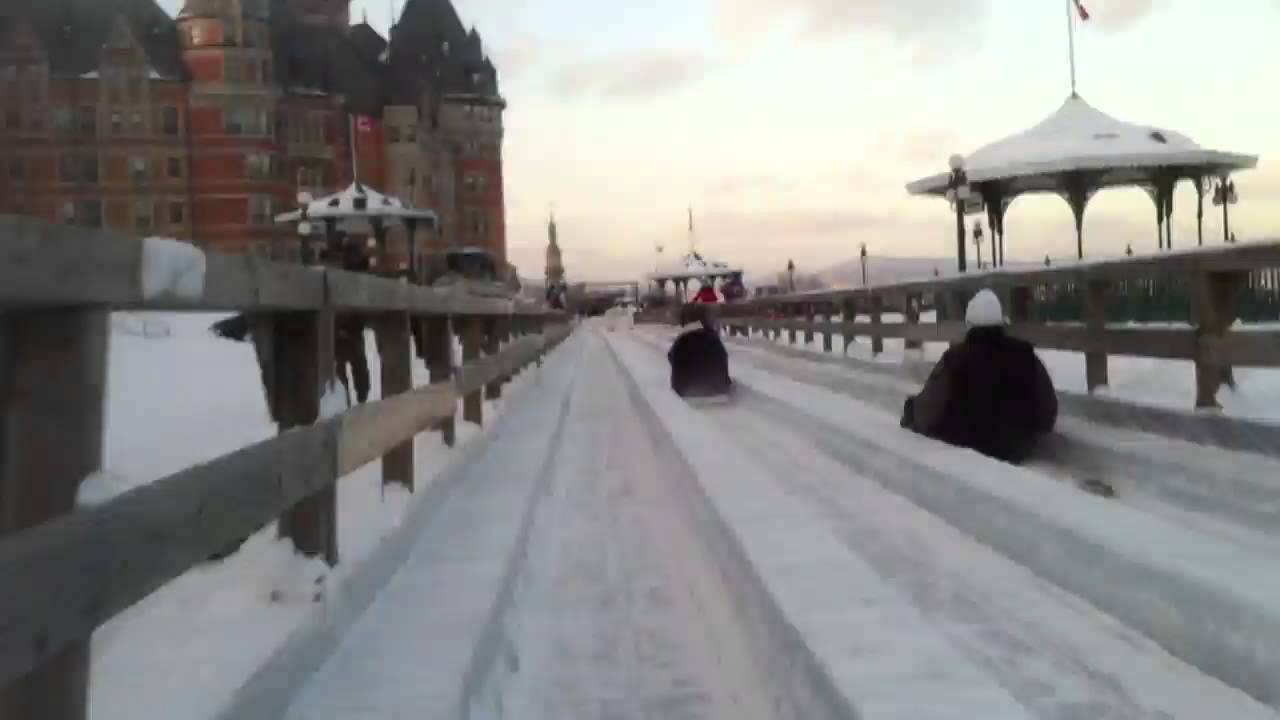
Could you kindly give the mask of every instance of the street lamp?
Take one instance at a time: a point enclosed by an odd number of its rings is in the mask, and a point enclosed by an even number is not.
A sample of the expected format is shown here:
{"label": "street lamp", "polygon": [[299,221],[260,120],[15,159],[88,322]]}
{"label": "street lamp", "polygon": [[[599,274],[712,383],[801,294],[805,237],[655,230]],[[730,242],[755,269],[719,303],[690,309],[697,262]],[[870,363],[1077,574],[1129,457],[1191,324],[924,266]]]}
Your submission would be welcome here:
{"label": "street lamp", "polygon": [[[983,269],[982,252],[982,247],[984,236],[984,230],[980,220],[973,224],[973,237],[977,255],[977,265],[979,270]],[[994,253],[993,260],[994,262]]]}
{"label": "street lamp", "polygon": [[951,156],[949,163],[951,170],[950,180],[948,184],[947,199],[952,202],[956,213],[958,258],[958,267],[961,273],[967,271],[965,240],[964,216],[966,203],[972,197],[964,167],[964,158],[956,154]]}
{"label": "street lamp", "polygon": [[794,293],[795,291],[795,284],[794,280],[795,266],[793,260],[789,259],[787,267],[789,287],[789,292]]}
{"label": "street lamp", "polygon": [[865,289],[867,286],[867,247],[865,243],[862,243],[860,252],[862,275],[862,284]]}

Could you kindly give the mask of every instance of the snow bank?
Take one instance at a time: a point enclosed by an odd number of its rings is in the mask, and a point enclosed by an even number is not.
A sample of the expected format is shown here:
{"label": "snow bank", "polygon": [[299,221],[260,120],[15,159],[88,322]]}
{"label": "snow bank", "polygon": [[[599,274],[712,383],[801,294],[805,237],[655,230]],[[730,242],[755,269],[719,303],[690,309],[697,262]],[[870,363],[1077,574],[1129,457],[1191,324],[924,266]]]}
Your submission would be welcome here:
{"label": "snow bank", "polygon": [[140,269],[142,294],[144,299],[150,300],[166,294],[187,300],[197,300],[203,296],[205,283],[206,259],[204,252],[192,244],[171,239],[151,237],[143,239],[143,250]]}
{"label": "snow bank", "polygon": [[[182,717],[279,717],[252,709],[266,695],[291,692],[302,679],[291,675],[290,662],[324,650],[324,632],[337,633],[344,613],[354,613],[374,593],[396,564],[396,541],[415,527],[413,511],[452,462],[464,462],[482,433],[476,426],[458,421],[458,453],[443,446],[438,433],[423,433],[414,440],[418,495],[381,485],[381,462],[372,462],[338,482],[340,565],[332,571],[295,553],[291,544],[277,540],[273,522],[226,560],[192,569],[98,629],[92,643],[90,713],[92,720],[171,718],[179,707]],[[89,477],[79,491],[81,504],[97,504],[128,490],[275,435],[262,392],[259,371],[252,345],[217,338],[208,328],[226,314],[140,314],[114,315],[108,372],[105,468]],[[380,364],[371,332],[366,337],[373,397],[380,397]],[[170,328],[168,338],[149,338],[133,331],[139,323]],[[505,400],[485,403],[486,423],[502,416]],[[513,397],[536,377],[531,373],[518,379],[508,392]],[[415,384],[426,384],[428,375],[421,362],[413,363]],[[329,411],[347,404],[341,386],[337,387]],[[177,673],[181,676],[170,683],[154,681]]]}

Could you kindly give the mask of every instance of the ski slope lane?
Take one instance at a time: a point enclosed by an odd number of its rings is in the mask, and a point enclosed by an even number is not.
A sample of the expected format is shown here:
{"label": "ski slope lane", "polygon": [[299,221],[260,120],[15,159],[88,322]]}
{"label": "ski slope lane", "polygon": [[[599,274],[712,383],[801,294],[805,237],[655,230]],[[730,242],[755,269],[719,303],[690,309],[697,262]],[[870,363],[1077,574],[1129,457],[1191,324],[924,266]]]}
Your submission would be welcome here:
{"label": "ski slope lane", "polygon": [[422,720],[463,717],[473,658],[486,650],[485,644],[504,597],[510,594],[506,586],[527,534],[531,508],[550,476],[549,462],[563,429],[569,399],[579,390],[577,380],[583,357],[582,338],[570,337],[541,368],[525,370],[538,375],[530,381],[536,386],[496,422],[491,450],[480,457],[428,518],[408,559],[366,611],[350,628],[338,649],[299,692],[285,716],[289,720]]}
{"label": "ski slope lane", "polygon": [[622,374],[600,339],[587,332],[588,351],[556,454],[555,469],[535,514],[526,559],[515,580],[515,596],[500,621],[499,650],[488,664],[471,707],[471,717],[553,720],[564,718],[740,718],[744,719],[849,717],[848,711],[813,673],[790,674],[774,666],[790,652],[773,641],[767,616],[750,607],[750,589],[735,581],[734,559],[717,552],[714,534],[697,512],[686,467],[633,405]]}
{"label": "ski slope lane", "polygon": [[[794,406],[782,399],[762,397],[747,388],[731,406],[699,411],[702,423],[717,430],[723,456],[742,455],[749,466],[770,476],[791,497],[801,500],[815,516],[838,537],[845,552],[866,563],[874,579],[890,586],[965,664],[977,669],[985,680],[1004,690],[1030,718],[1191,718],[1213,716],[1276,718],[1274,710],[1173,657],[1150,640],[884,487],[883,483],[862,476],[846,454],[856,452],[859,444],[799,409],[819,405],[811,392]],[[660,382],[666,362],[651,344],[624,340],[632,359],[654,375],[652,394],[670,393]],[[847,405],[841,426],[880,425],[885,418],[877,408],[831,398],[827,402]],[[974,707],[973,716],[1002,716],[991,705]],[[849,686],[857,703],[857,683]],[[1079,497],[1083,503],[1104,501]]]}

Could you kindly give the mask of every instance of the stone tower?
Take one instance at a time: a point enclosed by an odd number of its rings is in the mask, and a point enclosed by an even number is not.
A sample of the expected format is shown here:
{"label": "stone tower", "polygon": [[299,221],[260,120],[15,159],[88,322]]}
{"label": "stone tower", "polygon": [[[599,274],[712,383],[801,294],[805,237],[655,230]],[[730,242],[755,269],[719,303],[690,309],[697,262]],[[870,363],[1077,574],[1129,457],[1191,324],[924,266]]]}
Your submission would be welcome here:
{"label": "stone tower", "polygon": [[547,288],[564,281],[565,274],[562,260],[561,250],[558,244],[557,228],[554,215],[549,219],[548,232],[549,242],[546,252],[546,266],[545,275]]}

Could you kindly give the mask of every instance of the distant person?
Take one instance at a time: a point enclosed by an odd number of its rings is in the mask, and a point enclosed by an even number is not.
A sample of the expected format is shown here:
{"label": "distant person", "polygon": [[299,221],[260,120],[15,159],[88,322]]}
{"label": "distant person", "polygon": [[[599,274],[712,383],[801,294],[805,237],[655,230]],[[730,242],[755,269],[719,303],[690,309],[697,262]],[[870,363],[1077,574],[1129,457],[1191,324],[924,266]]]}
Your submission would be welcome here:
{"label": "distant person", "polygon": [[712,280],[709,278],[703,280],[700,288],[693,299],[693,303],[712,304],[716,304],[719,300]]}
{"label": "distant person", "polygon": [[[364,338],[365,322],[361,315],[337,315],[334,326],[334,353],[337,377],[350,393],[354,389],[356,401],[361,404],[367,401],[370,390],[370,374]],[[372,264],[363,240],[347,237],[342,242],[340,258],[341,270],[364,273],[370,272]]]}
{"label": "distant person", "polygon": [[961,343],[947,350],[937,364],[920,393],[906,400],[901,425],[916,432],[957,446],[966,447],[1002,461],[1020,464],[1033,455],[1041,438],[1054,430],[1058,409],[1057,399],[1051,378],[1030,343],[1007,335],[1000,300],[991,290],[981,290],[969,303],[966,313],[967,335]]}
{"label": "distant person", "polygon": [[717,396],[729,393],[733,386],[729,376],[727,352],[714,323],[710,308],[700,304],[688,304],[681,309],[680,327],[697,322],[699,327],[681,334],[673,343],[668,354],[671,370],[671,387],[676,394],[684,398]]}

